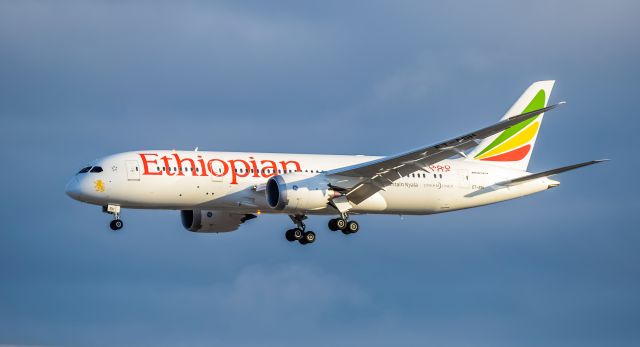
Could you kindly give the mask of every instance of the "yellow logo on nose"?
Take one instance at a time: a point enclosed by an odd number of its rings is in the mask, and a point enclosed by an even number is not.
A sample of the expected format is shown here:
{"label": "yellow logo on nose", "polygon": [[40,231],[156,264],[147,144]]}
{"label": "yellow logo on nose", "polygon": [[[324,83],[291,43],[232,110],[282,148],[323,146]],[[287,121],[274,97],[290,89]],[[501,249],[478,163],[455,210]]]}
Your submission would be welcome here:
{"label": "yellow logo on nose", "polygon": [[99,179],[95,181],[95,190],[98,192],[104,192],[105,190],[105,186],[103,181]]}

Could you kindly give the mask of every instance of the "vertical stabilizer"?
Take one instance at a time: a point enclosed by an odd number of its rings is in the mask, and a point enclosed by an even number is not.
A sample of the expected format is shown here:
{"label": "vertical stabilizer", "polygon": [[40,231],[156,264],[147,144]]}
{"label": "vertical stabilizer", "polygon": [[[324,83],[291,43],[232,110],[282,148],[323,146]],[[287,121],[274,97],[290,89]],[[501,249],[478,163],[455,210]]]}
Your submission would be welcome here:
{"label": "vertical stabilizer", "polygon": [[[526,171],[544,115],[542,114],[517,124],[507,129],[502,132],[485,139],[468,155],[468,158],[524,171]],[[555,81],[551,80],[535,82],[526,90],[501,119],[502,120],[509,118],[516,115],[532,111],[546,107]]]}

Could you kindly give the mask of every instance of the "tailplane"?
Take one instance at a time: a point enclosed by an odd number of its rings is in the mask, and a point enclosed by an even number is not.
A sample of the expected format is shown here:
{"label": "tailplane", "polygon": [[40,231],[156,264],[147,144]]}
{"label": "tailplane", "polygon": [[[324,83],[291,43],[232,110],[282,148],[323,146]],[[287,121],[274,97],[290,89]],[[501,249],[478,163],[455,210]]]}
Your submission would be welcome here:
{"label": "tailplane", "polygon": [[608,161],[608,159],[600,159],[571,165],[541,172],[533,174],[529,174],[524,176],[509,180],[497,183],[497,185],[510,186],[516,185],[527,182],[544,177],[549,177],[565,172],[591,165],[603,162]]}
{"label": "tailplane", "polygon": [[[526,171],[544,115],[545,114],[541,114],[536,117],[526,120],[483,140],[467,157],[476,160],[484,161],[488,163],[519,170]],[[541,81],[533,83],[520,97],[500,120],[504,120],[516,115],[544,108],[547,104],[555,81],[551,80],[549,81]]]}

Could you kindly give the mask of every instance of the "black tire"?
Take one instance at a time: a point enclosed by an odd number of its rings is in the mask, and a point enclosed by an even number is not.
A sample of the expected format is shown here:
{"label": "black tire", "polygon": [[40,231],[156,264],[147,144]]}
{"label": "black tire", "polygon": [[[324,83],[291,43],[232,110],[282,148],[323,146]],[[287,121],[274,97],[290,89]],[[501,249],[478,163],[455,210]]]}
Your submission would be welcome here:
{"label": "black tire", "polygon": [[345,229],[347,226],[347,222],[345,219],[341,218],[336,218],[338,219],[335,219],[336,226],[338,230],[345,230]]}
{"label": "black tire", "polygon": [[331,231],[335,231],[339,230],[339,229],[336,224],[336,219],[332,219],[330,220],[329,221],[328,226]]}
{"label": "black tire", "polygon": [[115,231],[118,230],[122,229],[123,225],[123,223],[122,221],[118,219],[119,220],[114,220],[110,222],[110,228]]}
{"label": "black tire", "polygon": [[316,234],[312,231],[307,231],[309,232],[305,232],[304,235],[303,239],[307,244],[315,242],[316,238]]}
{"label": "black tire", "polygon": [[345,230],[347,230],[350,234],[357,233],[359,229],[359,224],[355,221],[351,221],[349,222],[348,222]]}
{"label": "black tire", "polygon": [[285,237],[287,241],[291,242],[296,241],[296,240],[293,234],[294,229],[290,229],[285,232]]}
{"label": "black tire", "polygon": [[304,239],[304,235],[305,233],[299,228],[294,228],[296,229],[292,229],[292,234],[294,239],[299,241],[300,240]]}
{"label": "black tire", "polygon": [[314,242],[316,240],[316,236],[314,232],[310,231],[304,233],[304,237],[299,240],[299,243],[303,245],[309,244]]}

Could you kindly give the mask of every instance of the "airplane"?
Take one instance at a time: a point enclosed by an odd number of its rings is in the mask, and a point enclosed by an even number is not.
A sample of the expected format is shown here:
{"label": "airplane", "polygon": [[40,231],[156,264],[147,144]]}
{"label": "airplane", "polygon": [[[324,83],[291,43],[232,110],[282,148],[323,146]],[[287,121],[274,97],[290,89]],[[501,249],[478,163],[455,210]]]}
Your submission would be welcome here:
{"label": "airplane", "polygon": [[532,83],[497,123],[450,139],[389,156],[339,155],[221,152],[161,150],[144,150],[116,154],[97,159],[74,175],[66,187],[66,194],[81,202],[102,206],[103,212],[114,215],[109,227],[114,231],[122,228],[121,208],[179,210],[183,226],[189,231],[203,233],[217,233],[237,230],[242,224],[263,214],[288,214],[295,226],[285,232],[286,240],[304,245],[314,243],[317,234],[307,229],[304,221],[311,215],[330,215],[328,229],[349,235],[359,231],[359,224],[352,216],[365,214],[424,215],[447,212],[487,205],[536,193],[558,186],[560,182],[549,178],[560,173],[598,163],[606,160],[594,160],[531,174],[527,169],[544,114],[562,104],[547,105],[555,80]]}

